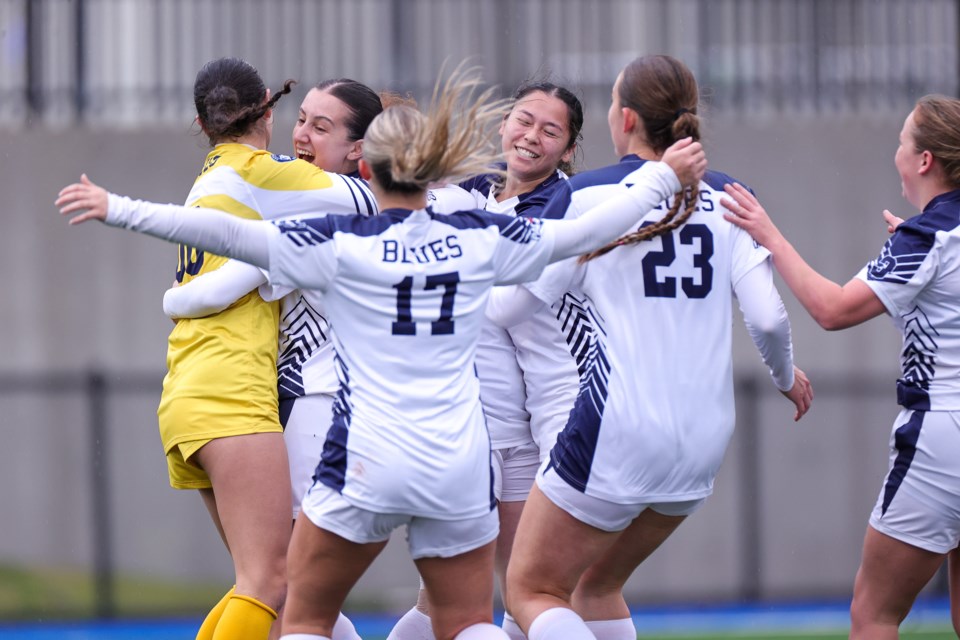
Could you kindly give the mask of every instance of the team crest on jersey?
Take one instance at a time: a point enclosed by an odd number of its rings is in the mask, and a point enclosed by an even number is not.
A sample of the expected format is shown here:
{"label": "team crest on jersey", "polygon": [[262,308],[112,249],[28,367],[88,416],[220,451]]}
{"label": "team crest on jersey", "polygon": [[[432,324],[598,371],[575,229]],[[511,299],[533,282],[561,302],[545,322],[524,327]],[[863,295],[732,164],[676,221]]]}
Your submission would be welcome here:
{"label": "team crest on jersey", "polygon": [[908,282],[913,276],[926,257],[926,253],[907,253],[894,255],[892,251],[892,240],[888,240],[878,257],[867,266],[868,279],[887,282],[904,283]]}
{"label": "team crest on jersey", "polygon": [[214,166],[221,157],[220,155],[216,155],[209,158],[204,165],[200,173],[202,175],[214,167]]}
{"label": "team crest on jersey", "polygon": [[275,154],[271,154],[272,159],[277,162],[288,162],[294,160],[295,158],[283,154],[279,154],[273,153]]}

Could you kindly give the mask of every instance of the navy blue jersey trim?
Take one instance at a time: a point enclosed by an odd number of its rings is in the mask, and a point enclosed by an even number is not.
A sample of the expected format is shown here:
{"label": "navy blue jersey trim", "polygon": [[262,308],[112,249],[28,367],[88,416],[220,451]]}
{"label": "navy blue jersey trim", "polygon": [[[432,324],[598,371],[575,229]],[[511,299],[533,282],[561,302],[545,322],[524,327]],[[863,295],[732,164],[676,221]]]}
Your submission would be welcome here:
{"label": "navy blue jersey trim", "polygon": [[286,427],[295,404],[296,398],[290,397],[292,398],[280,398],[278,406],[279,412],[279,420],[284,431]]}
{"label": "navy blue jersey trim", "polygon": [[345,477],[347,466],[347,443],[352,415],[350,401],[350,381],[348,369],[342,359],[335,352],[334,359],[340,386],[333,404],[333,419],[321,455],[321,459],[315,471],[313,478],[315,482],[319,482],[338,492],[342,492],[345,482]]}
{"label": "navy blue jersey trim", "polygon": [[910,467],[916,452],[916,447],[922,427],[923,419],[927,412],[921,411],[915,411],[911,416],[908,421],[896,430],[894,436],[895,447],[898,452],[885,484],[884,493],[881,509],[881,516],[885,514],[903,481]]}
{"label": "navy blue jersey trim", "polygon": [[598,341],[592,341],[587,369],[582,379],[579,392],[565,428],[559,434],[555,445],[550,454],[551,464],[562,479],[579,491],[585,492],[597,447],[602,419],[608,394],[608,382],[611,368],[603,345]]}
{"label": "navy blue jersey trim", "polygon": [[897,382],[898,403],[909,409],[930,410],[930,399],[928,391],[936,372],[936,355],[938,351],[937,339],[940,335],[927,316],[919,306],[915,306],[911,311],[903,316],[904,326],[903,331],[904,345],[901,354],[901,365],[902,373]]}
{"label": "navy blue jersey trim", "polygon": [[376,205],[373,201],[371,194],[368,193],[366,182],[361,179],[350,176],[340,175],[340,176],[351,191],[358,213],[365,213],[360,209],[355,192],[359,192],[363,199],[366,210],[366,215],[375,215],[377,211]]}
{"label": "navy blue jersey trim", "polygon": [[341,174],[335,174],[342,180],[347,187],[353,199],[354,203],[355,210],[360,214],[360,206],[355,192],[354,191],[354,186],[349,179],[345,176]]}

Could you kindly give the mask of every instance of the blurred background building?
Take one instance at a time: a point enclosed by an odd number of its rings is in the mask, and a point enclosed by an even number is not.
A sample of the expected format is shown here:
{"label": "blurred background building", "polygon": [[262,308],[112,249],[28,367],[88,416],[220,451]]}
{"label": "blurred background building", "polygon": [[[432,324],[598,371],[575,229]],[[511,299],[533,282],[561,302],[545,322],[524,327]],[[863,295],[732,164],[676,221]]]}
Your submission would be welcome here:
{"label": "blurred background building", "polygon": [[[525,79],[544,78],[575,88],[585,102],[587,121],[578,165],[585,170],[616,161],[605,122],[612,84],[622,66],[641,53],[669,53],[687,62],[701,82],[710,165],[750,184],[803,255],[827,276],[844,283],[878,252],[886,234],[880,215],[884,207],[909,217],[892,160],[902,122],[918,97],[933,92],[957,96],[960,12],[955,0],[0,0],[0,267],[5,275],[0,317],[0,592],[5,571],[77,570],[93,587],[92,613],[122,615],[120,580],[161,580],[172,585],[227,584],[231,563],[196,494],[169,489],[155,418],[170,322],[162,315],[161,295],[175,277],[175,247],[91,225],[70,229],[52,207],[58,189],[85,172],[112,191],[156,201],[182,202],[205,155],[205,141],[193,123],[192,86],[197,69],[210,58],[236,54],[254,63],[272,89],[289,77],[300,81],[293,95],[280,100],[271,149],[287,154],[298,103],[310,86],[326,78],[349,76],[373,87],[410,93],[424,104],[440,70],[468,58],[506,95]],[[898,369],[899,334],[882,319],[835,335],[821,331],[784,290],[793,323],[797,363],[809,373],[817,394],[813,410],[795,425],[790,405],[777,394],[744,330],[735,329],[739,425],[712,498],[634,576],[628,594],[636,603],[775,600],[850,596],[866,522],[884,476]],[[359,584],[352,604],[403,611],[414,599],[418,582],[400,535]],[[209,603],[185,601],[184,612],[204,610]]]}

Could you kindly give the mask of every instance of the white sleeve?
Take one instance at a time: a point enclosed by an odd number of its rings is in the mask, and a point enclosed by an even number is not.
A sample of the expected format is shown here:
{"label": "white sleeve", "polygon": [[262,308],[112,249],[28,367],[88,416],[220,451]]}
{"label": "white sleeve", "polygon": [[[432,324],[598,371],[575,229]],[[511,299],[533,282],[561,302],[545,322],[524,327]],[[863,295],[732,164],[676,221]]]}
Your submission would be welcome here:
{"label": "white sleeve", "polygon": [[505,329],[524,321],[546,305],[523,286],[515,285],[509,286],[493,287],[486,308],[486,317],[495,324]]}
{"label": "white sleeve", "polygon": [[472,194],[456,184],[448,184],[443,186],[433,188],[428,191],[427,196],[427,204],[437,213],[446,214],[479,208],[475,198]]}
{"label": "white sleeve", "polygon": [[266,278],[261,270],[249,264],[234,260],[228,260],[225,264],[213,271],[194,278],[187,283],[169,289],[164,293],[163,304],[164,313],[172,319],[205,317],[222,311],[250,292],[266,282]]}
{"label": "white sleeve", "polygon": [[170,241],[180,243],[218,255],[236,259],[264,269],[269,269],[269,249],[271,238],[280,236],[280,232],[271,222],[246,220],[224,212],[211,209],[186,207],[172,204],[162,205],[109,194],[108,210],[105,224],[128,229]]}
{"label": "white sleeve", "polygon": [[788,391],[793,387],[794,381],[793,355],[790,322],[781,298],[773,282],[773,271],[769,258],[756,265],[734,283],[734,292],[738,300],[747,330],[769,369],[774,383],[779,390]]}
{"label": "white sleeve", "polygon": [[549,261],[553,262],[595,250],[617,239],[635,225],[650,211],[671,195],[681,190],[681,185],[672,168],[667,163],[650,161],[644,164],[637,173],[637,182],[619,195],[591,208],[574,220],[544,220],[544,226],[551,228],[554,234],[553,251]]}

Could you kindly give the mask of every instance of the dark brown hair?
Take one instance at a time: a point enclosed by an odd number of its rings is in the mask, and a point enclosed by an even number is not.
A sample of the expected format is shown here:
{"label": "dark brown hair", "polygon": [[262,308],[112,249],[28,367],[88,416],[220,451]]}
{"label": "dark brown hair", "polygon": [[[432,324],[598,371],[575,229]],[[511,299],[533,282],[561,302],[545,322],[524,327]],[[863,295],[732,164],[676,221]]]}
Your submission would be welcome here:
{"label": "dark brown hair", "polygon": [[[621,107],[632,109],[641,117],[646,141],[655,152],[661,154],[676,141],[686,137],[700,140],[700,121],[697,114],[699,98],[697,83],[691,71],[679,60],[667,55],[650,55],[635,59],[625,67],[621,75],[618,96]],[[700,190],[695,188],[676,195],[671,207],[662,219],[626,235],[595,251],[581,256],[579,260],[581,264],[612,251],[616,247],[638,243],[670,232],[684,224],[696,208]],[[685,205],[682,213],[677,217],[681,204]]]}
{"label": "dark brown hair", "polygon": [[287,79],[282,89],[266,101],[266,88],[256,69],[244,60],[238,58],[226,57],[213,60],[205,64],[198,73],[194,85],[194,101],[200,123],[212,146],[225,139],[235,138],[245,135],[282,96],[288,93],[295,82]]}

